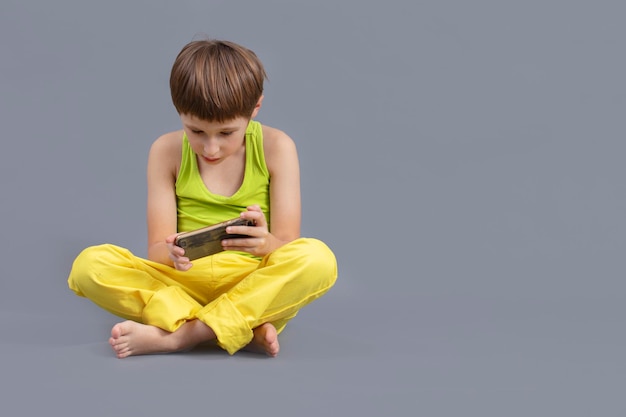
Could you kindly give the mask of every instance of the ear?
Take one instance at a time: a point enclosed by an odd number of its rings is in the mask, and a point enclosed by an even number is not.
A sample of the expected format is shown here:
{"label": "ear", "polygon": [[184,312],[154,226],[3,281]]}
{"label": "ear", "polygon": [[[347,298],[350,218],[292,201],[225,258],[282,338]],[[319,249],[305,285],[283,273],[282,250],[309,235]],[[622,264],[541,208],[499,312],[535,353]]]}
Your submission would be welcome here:
{"label": "ear", "polygon": [[262,105],[262,102],[264,97],[262,94],[258,101],[254,108],[254,109],[250,118],[253,119],[255,118],[259,111]]}

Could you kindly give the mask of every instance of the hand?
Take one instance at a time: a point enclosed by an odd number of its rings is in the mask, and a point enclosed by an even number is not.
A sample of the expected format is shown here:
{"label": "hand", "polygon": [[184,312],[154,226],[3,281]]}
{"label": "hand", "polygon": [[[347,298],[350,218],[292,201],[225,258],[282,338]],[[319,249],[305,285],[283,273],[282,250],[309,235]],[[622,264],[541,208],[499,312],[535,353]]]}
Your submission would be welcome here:
{"label": "hand", "polygon": [[193,265],[188,258],[184,256],[184,249],[174,244],[175,239],[179,233],[168,236],[166,239],[166,243],[169,251],[169,257],[172,261],[176,269],[182,271],[186,271],[190,269]]}
{"label": "hand", "polygon": [[248,235],[251,238],[230,238],[222,240],[222,245],[225,250],[243,251],[253,255],[262,257],[271,252],[271,235],[268,230],[267,221],[262,211],[258,205],[248,206],[246,211],[241,213],[241,218],[255,221],[255,226],[230,226],[226,229],[227,233]]}

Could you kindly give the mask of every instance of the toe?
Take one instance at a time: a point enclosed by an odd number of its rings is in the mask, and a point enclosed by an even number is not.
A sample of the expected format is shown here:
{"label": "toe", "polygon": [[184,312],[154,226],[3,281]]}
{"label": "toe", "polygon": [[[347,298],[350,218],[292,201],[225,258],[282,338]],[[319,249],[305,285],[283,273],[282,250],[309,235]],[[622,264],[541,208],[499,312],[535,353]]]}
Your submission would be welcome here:
{"label": "toe", "polygon": [[111,338],[113,339],[117,339],[121,336],[122,330],[121,332],[121,327],[120,323],[119,323],[114,326],[113,327],[111,331]]}

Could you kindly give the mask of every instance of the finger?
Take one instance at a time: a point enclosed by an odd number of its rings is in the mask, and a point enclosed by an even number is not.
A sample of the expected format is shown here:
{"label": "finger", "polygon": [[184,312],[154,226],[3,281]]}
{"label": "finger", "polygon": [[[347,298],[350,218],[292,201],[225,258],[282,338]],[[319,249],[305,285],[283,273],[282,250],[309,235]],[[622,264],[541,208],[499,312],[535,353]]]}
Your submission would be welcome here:
{"label": "finger", "polygon": [[257,255],[258,251],[256,247],[238,246],[234,246],[230,247],[224,248],[225,250],[230,251],[244,252],[249,253],[253,255]]}
{"label": "finger", "polygon": [[266,220],[263,212],[259,210],[260,211],[250,211],[242,212],[240,216],[240,217],[245,219],[254,221],[255,225],[258,227],[267,227],[267,222]]}
{"label": "finger", "polygon": [[178,252],[174,249],[171,249],[169,256],[172,261],[178,261],[180,257],[182,257],[184,254]]}
{"label": "finger", "polygon": [[229,226],[226,230],[228,234],[237,234],[250,236],[255,237],[263,237],[267,235],[267,229],[263,227],[259,226]]}
{"label": "finger", "polygon": [[178,261],[182,259],[189,259],[185,257],[185,251],[183,248],[176,246],[173,245],[169,247],[169,256],[172,261]]}
{"label": "finger", "polygon": [[174,260],[175,259],[171,257],[173,256],[178,257],[184,256],[185,252],[184,249],[170,242],[166,242],[170,257],[170,258]]}
{"label": "finger", "polygon": [[265,242],[265,238],[249,238],[245,239],[226,239],[222,241],[222,245],[224,249],[229,250],[236,250],[249,251],[254,248],[262,247]]}
{"label": "finger", "polygon": [[176,268],[176,269],[184,271],[188,270],[192,265],[189,259],[182,257],[184,258],[179,258],[176,260],[174,260],[174,264]]}
{"label": "finger", "polygon": [[188,271],[194,265],[190,262],[188,262],[182,265],[181,264],[179,268],[177,268],[181,271]]}
{"label": "finger", "polygon": [[166,237],[165,241],[169,244],[174,244],[174,242],[176,238],[178,235],[178,233],[176,233]]}

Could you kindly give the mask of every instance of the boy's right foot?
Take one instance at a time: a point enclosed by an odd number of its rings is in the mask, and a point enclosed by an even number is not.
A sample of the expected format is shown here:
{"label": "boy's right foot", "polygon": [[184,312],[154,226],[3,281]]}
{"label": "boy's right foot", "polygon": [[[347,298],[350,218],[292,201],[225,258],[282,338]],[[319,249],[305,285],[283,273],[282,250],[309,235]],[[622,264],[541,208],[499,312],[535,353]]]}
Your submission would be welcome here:
{"label": "boy's right foot", "polygon": [[212,330],[203,323],[198,320],[189,321],[182,325],[179,329],[172,333],[168,332],[157,327],[143,324],[128,320],[117,324],[112,329],[109,341],[118,358],[124,358],[133,355],[138,355],[174,352],[189,349],[202,342],[213,339],[215,335]]}
{"label": "boy's right foot", "polygon": [[163,353],[175,351],[174,345],[171,344],[171,333],[165,331],[159,328],[142,324],[132,321],[126,321],[117,324],[112,328],[109,343],[115,352],[118,358],[124,358],[128,356],[156,353]]}

